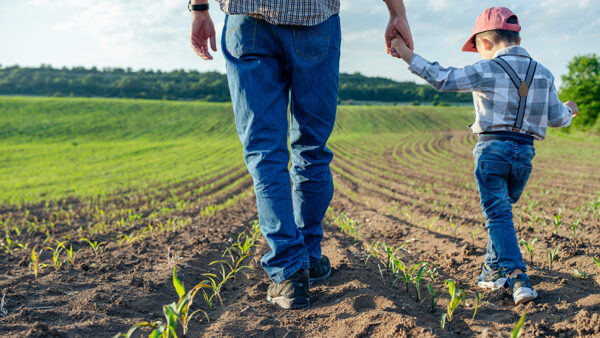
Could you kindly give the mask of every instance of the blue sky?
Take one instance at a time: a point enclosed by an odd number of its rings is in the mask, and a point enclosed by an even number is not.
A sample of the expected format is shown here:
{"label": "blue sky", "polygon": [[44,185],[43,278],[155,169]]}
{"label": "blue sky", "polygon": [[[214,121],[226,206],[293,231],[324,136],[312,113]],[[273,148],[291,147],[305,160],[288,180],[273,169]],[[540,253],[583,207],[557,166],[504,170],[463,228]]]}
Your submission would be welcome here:
{"label": "blue sky", "polygon": [[[192,52],[188,39],[190,16],[186,8],[187,0],[0,0],[0,65],[39,65],[43,63],[55,66],[82,66],[147,68],[168,70],[177,68],[224,71],[224,60],[219,52],[212,62],[203,61]],[[439,61],[444,66],[461,66],[478,61],[478,54],[461,52],[460,48],[470,34],[475,19],[486,7],[503,6],[511,8],[519,17],[523,28],[522,34],[523,44],[537,60],[546,65],[558,78],[567,72],[567,63],[573,56],[591,53],[600,54],[600,0],[489,1],[475,0],[405,0],[417,52],[430,59]],[[419,82],[406,68],[405,64],[386,55],[382,36],[388,16],[386,7],[381,0],[341,0],[342,42],[341,71],[346,72],[360,72],[364,74]],[[211,11],[220,39],[223,16],[215,2],[211,0]]]}

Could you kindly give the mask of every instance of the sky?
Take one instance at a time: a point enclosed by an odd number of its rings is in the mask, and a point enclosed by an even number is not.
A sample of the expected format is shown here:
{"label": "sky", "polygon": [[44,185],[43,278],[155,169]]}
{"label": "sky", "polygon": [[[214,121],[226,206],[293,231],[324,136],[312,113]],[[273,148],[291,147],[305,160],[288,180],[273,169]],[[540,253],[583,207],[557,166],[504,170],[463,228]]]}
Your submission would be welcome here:
{"label": "sky", "polygon": [[[180,69],[225,72],[224,60],[220,52],[216,52],[214,61],[203,61],[193,53],[189,41],[190,17],[185,0],[0,0],[0,65],[38,66],[45,63],[56,67],[67,66],[124,67],[167,70]],[[486,0],[404,0],[415,43],[415,51],[428,59],[438,61],[444,66],[462,66],[476,62],[479,58],[478,54],[461,52],[461,47],[470,35],[475,19],[487,7],[506,6],[518,15],[522,28],[522,44],[534,58],[549,68],[555,75],[560,85],[560,76],[567,73],[567,64],[574,56],[592,53],[600,54],[600,0],[490,1]],[[341,71],[350,73],[359,72],[371,76],[380,76],[396,80],[422,82],[409,72],[403,62],[386,54],[383,35],[389,16],[384,2],[380,0],[341,0],[342,44]],[[215,1],[210,0],[210,12],[216,27],[218,42],[220,40],[224,17]]]}

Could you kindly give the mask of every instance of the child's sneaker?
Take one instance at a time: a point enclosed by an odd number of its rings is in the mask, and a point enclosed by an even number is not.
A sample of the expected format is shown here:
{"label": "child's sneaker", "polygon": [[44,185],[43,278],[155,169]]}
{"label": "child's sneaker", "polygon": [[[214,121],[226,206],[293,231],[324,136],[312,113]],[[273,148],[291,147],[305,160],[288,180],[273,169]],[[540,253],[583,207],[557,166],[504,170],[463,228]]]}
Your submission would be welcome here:
{"label": "child's sneaker", "polygon": [[506,286],[507,279],[503,270],[495,269],[491,269],[484,263],[482,267],[482,271],[478,278],[478,286],[482,288],[496,290],[507,287]]}
{"label": "child's sneaker", "polygon": [[508,279],[508,284],[511,292],[513,296],[514,301],[516,305],[526,303],[534,299],[538,296],[537,292],[533,289],[530,283],[528,276],[525,274],[519,274],[514,277]]}

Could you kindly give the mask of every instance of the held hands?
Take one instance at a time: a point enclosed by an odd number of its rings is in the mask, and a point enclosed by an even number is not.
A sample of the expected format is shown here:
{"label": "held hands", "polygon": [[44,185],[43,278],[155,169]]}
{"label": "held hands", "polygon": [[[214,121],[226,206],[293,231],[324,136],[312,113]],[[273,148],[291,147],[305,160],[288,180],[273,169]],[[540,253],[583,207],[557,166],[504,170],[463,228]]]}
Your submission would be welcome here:
{"label": "held hands", "polygon": [[191,38],[191,42],[194,52],[204,60],[212,60],[213,58],[208,49],[208,40],[210,40],[211,49],[216,52],[217,50],[215,38],[215,30],[214,25],[208,11],[192,11]]}
{"label": "held hands", "polygon": [[578,107],[576,103],[572,101],[567,101],[563,104],[568,107],[572,110],[572,118],[574,118],[578,115],[579,111]]}
{"label": "held hands", "polygon": [[392,49],[390,49],[392,40],[398,38],[403,40],[410,50],[413,50],[414,48],[412,36],[409,25],[407,19],[405,15],[401,15],[396,17],[392,16],[391,15],[385,33],[386,48],[388,53],[395,57],[401,57]]}
{"label": "held hands", "polygon": [[409,65],[414,55],[413,51],[407,45],[403,39],[399,38],[395,38],[391,40],[391,45],[390,52],[393,56],[401,58]]}

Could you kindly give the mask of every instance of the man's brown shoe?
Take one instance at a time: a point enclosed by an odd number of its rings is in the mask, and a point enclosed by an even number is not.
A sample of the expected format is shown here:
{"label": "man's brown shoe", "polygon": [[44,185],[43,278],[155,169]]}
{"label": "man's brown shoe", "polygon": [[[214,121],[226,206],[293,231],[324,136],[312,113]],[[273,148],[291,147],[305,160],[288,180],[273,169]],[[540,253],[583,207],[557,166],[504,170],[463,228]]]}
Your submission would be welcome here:
{"label": "man's brown shoe", "polygon": [[267,301],[274,303],[285,309],[300,309],[308,307],[310,305],[309,296],[309,273],[308,269],[302,268],[287,279],[280,283],[274,283],[270,285],[267,291]]}

